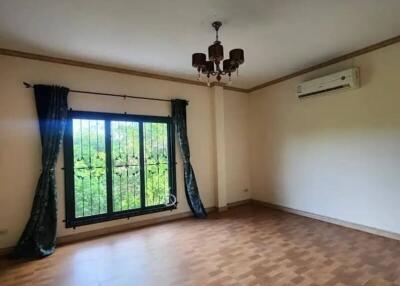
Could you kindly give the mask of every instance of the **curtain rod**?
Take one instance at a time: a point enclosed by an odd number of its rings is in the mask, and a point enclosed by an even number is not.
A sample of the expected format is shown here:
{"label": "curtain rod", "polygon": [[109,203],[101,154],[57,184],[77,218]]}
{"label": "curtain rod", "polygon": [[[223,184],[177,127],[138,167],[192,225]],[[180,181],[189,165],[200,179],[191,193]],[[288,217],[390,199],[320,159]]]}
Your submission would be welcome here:
{"label": "curtain rod", "polygon": [[[107,96],[114,97],[118,97],[126,99],[126,98],[135,99],[149,100],[156,101],[170,102],[173,100],[157,98],[142,97],[136,96],[132,96],[121,94],[115,94],[109,93],[97,92],[81,90],[75,90],[71,89],[68,91],[76,93],[90,94]],[[23,82],[24,86],[27,88],[31,88],[35,87],[33,85],[26,82]]]}

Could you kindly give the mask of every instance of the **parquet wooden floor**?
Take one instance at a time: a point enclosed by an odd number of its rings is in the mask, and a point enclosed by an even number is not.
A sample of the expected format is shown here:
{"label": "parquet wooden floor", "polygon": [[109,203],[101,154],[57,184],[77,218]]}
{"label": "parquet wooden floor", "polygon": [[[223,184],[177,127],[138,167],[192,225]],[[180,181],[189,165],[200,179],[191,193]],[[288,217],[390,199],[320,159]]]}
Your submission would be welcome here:
{"label": "parquet wooden floor", "polygon": [[135,285],[262,285],[274,285],[331,286],[358,285],[373,286],[400,285],[400,242],[278,211],[256,206],[241,206],[220,214],[214,214],[207,220],[186,219],[59,247],[54,255],[45,259],[29,262],[1,261],[0,286],[20,285],[92,286]]}

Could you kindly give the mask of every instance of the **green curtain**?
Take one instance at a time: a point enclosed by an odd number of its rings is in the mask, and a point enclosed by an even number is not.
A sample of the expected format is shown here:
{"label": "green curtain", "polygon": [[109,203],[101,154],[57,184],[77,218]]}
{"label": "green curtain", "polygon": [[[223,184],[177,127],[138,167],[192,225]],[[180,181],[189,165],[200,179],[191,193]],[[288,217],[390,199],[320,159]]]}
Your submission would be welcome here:
{"label": "green curtain", "polygon": [[178,138],[178,141],[180,146],[183,163],[184,171],[184,180],[185,192],[188,203],[195,217],[200,218],[206,218],[207,214],[202,203],[199,193],[196,179],[195,174],[190,161],[190,152],[188,139],[187,134],[186,111],[187,101],[177,99],[172,101],[172,114],[173,120]]}
{"label": "green curtain", "polygon": [[55,184],[55,167],[60,146],[63,136],[67,118],[68,109],[67,98],[69,90],[64,87],[40,85],[35,85],[34,89],[37,113],[38,114],[40,131],[42,148],[42,166],[41,173],[36,187],[34,199],[30,217],[16,247],[12,253],[12,257],[37,258],[47,256],[53,253],[55,249],[57,218],[56,185]]}

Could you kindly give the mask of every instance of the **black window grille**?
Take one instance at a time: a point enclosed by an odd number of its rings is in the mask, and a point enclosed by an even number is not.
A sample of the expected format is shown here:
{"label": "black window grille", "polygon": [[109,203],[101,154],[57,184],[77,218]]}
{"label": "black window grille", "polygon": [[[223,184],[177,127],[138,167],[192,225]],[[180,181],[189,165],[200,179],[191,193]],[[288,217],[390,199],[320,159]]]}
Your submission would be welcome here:
{"label": "black window grille", "polygon": [[64,138],[65,181],[66,201],[66,226],[71,227],[144,214],[168,210],[176,208],[175,152],[174,133],[171,117],[165,117],[70,111],[68,122]]}

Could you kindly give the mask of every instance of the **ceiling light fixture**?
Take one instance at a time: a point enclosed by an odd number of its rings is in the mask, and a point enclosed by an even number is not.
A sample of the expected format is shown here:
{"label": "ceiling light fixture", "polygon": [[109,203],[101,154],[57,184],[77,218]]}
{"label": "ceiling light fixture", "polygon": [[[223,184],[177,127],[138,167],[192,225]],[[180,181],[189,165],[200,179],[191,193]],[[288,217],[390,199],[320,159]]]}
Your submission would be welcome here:
{"label": "ceiling light fixture", "polygon": [[[243,49],[234,49],[229,52],[229,59],[224,60],[224,56],[223,47],[220,42],[218,38],[218,31],[222,24],[220,21],[216,21],[211,24],[216,32],[216,39],[212,45],[208,49],[208,62],[206,59],[206,54],[202,53],[194,53],[192,56],[192,66],[197,69],[198,73],[198,80],[202,79],[201,78],[201,74],[205,74],[207,77],[207,85],[210,86],[210,77],[214,75],[219,83],[221,80],[223,75],[228,75],[230,84],[231,80],[231,74],[236,71],[238,76],[239,65],[244,64],[244,53]],[[222,70],[220,65],[222,61]]]}

